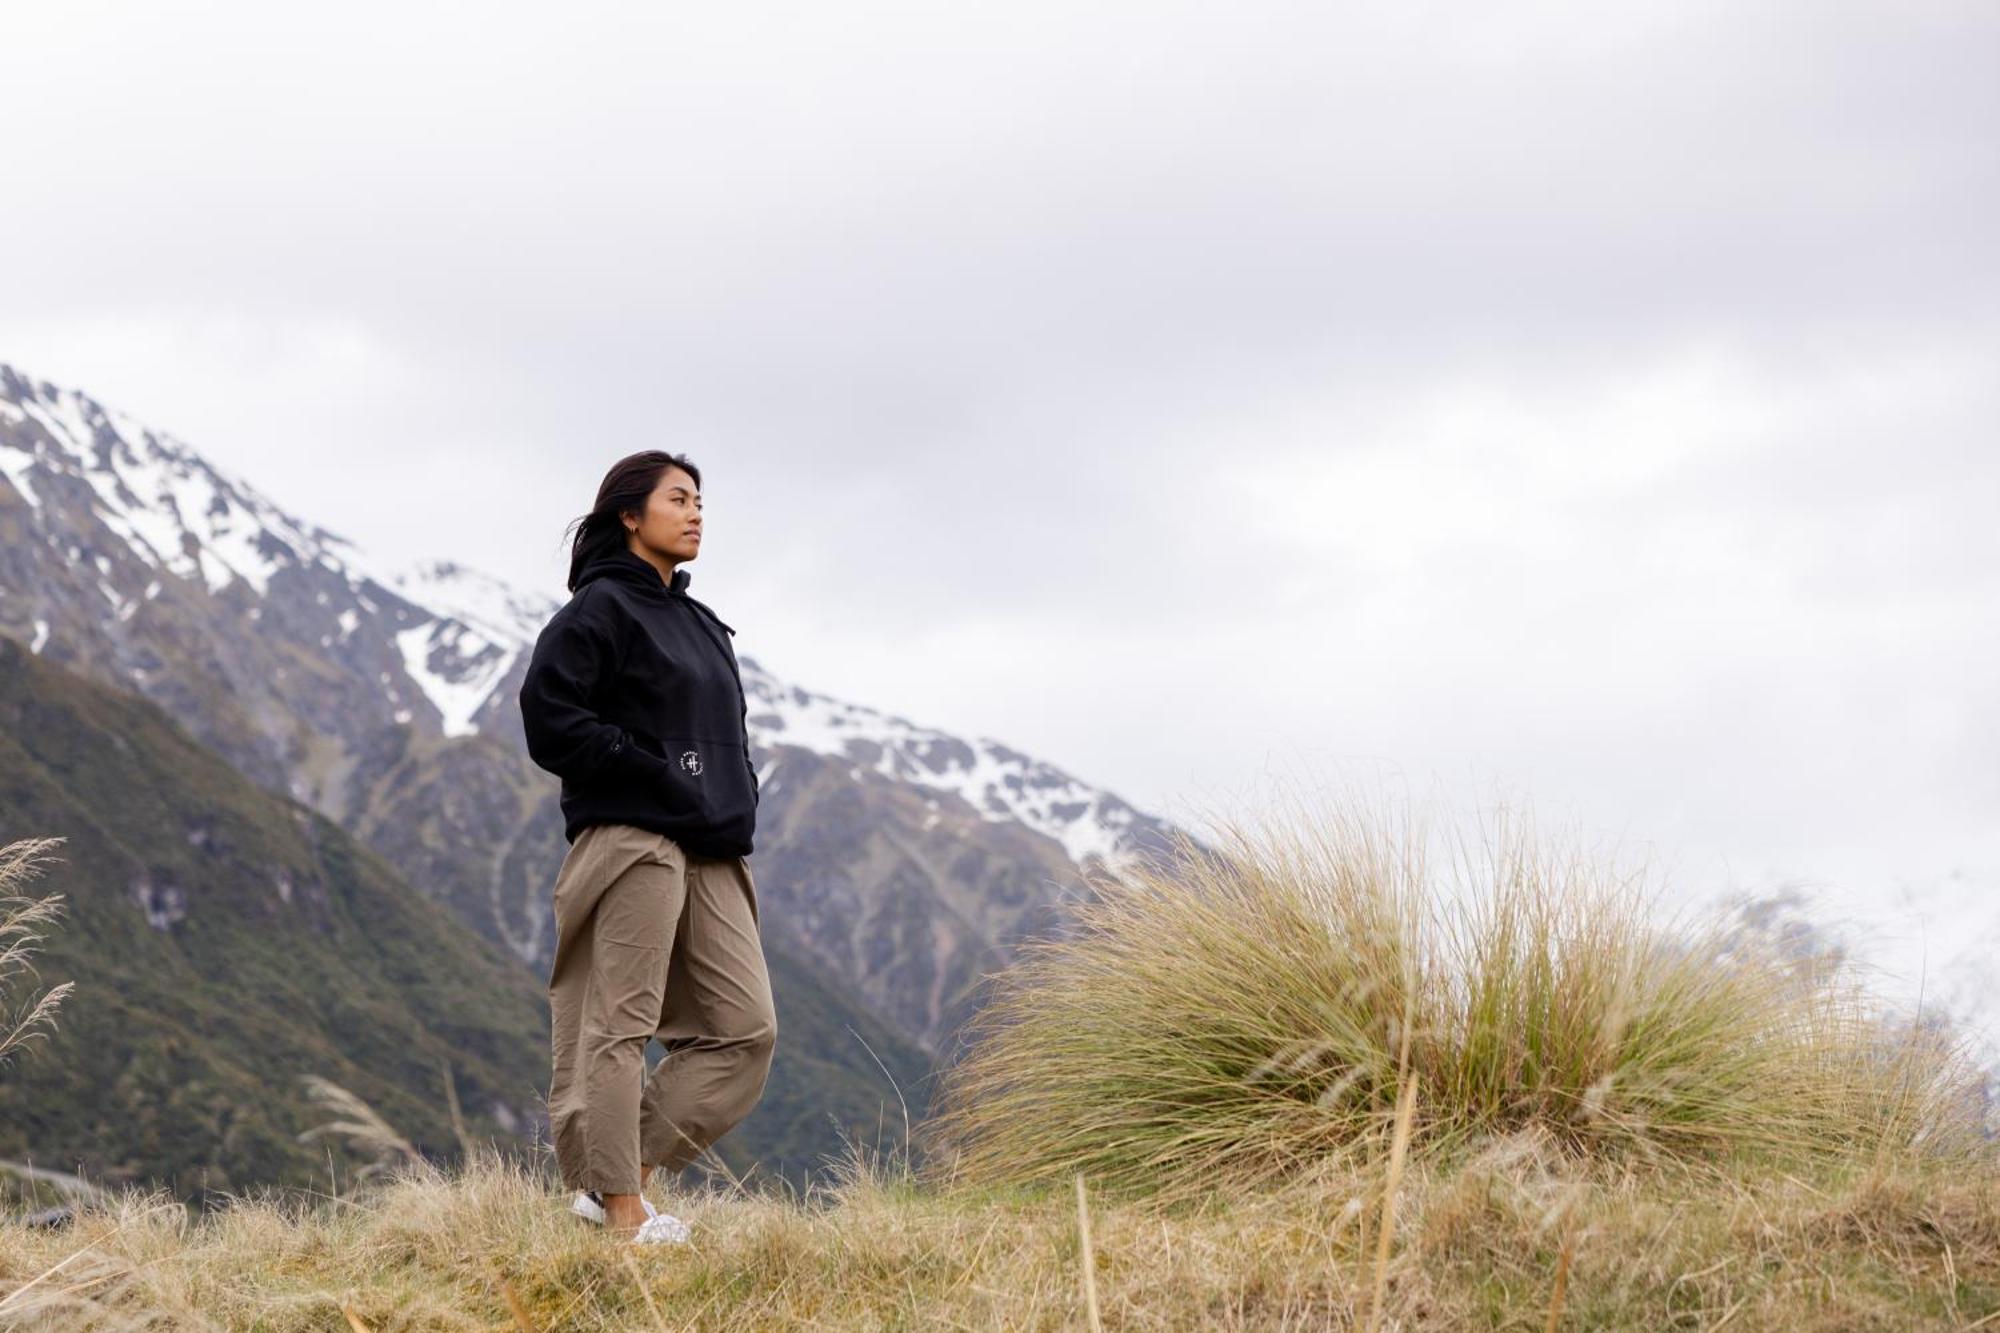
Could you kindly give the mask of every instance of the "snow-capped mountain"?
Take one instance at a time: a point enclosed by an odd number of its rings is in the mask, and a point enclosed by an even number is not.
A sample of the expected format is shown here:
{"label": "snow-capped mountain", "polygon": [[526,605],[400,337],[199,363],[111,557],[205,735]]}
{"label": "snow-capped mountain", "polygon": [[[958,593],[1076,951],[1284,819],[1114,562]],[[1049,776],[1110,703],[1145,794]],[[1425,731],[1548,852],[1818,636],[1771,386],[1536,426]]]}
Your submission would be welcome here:
{"label": "snow-capped mountain", "polygon": [[[906,784],[959,797],[986,822],[1014,822],[1055,839],[1079,865],[1094,856],[1116,870],[1145,844],[1140,837],[1157,831],[1152,822],[1122,800],[988,737],[969,741],[874,710],[783,684],[746,656],[743,671],[753,745],[775,750],[788,746],[847,761],[854,777],[865,770]],[[781,758],[774,757],[759,771],[760,783],[781,782]]]}
{"label": "snow-capped mountain", "polygon": [[[0,366],[0,634],[163,704],[197,737],[256,779],[320,808],[532,963],[545,957],[553,781],[527,763],[514,697],[534,638],[561,601],[447,561],[390,569],[328,529],[288,513],[245,480],[222,473],[186,444],[89,398]],[[783,681],[743,654],[753,753],[766,793],[759,842],[786,878],[773,895],[799,899],[789,920],[820,959],[853,979],[922,1040],[937,1039],[962,990],[1007,952],[1015,935],[1048,919],[1052,880],[1095,863],[1116,871],[1164,845],[1168,827],[1111,794],[990,738],[965,739]],[[886,842],[859,872],[814,829],[833,808]],[[914,881],[927,882],[932,903],[887,900]],[[896,996],[898,971],[919,994]],[[504,766],[466,756],[506,752]]]}
{"label": "snow-capped mountain", "polygon": [[[319,645],[328,649],[358,633],[364,617],[383,617],[386,590],[399,602],[390,632],[412,699],[399,699],[391,716],[398,724],[415,725],[419,699],[442,736],[476,735],[482,713],[561,601],[519,589],[455,562],[431,560],[402,571],[380,566],[340,535],[289,515],[246,481],[224,475],[181,442],[75,391],[30,381],[0,364],[0,427],[0,472],[36,514],[59,487],[86,500],[93,513],[153,575],[136,598],[109,583],[109,556],[92,555],[105,612],[124,622],[171,577],[218,595],[237,583],[262,600],[282,570],[318,569],[344,580],[355,604],[338,610]],[[988,737],[968,740],[784,683],[746,654],[743,661],[753,746],[793,747],[844,760],[887,777],[959,796],[987,821],[1014,821],[1057,840],[1079,865],[1092,854],[1115,866],[1131,854],[1145,818],[1120,799]],[[36,616],[29,643],[39,653],[49,646],[50,621]],[[780,760],[773,756],[759,776],[774,779]]]}

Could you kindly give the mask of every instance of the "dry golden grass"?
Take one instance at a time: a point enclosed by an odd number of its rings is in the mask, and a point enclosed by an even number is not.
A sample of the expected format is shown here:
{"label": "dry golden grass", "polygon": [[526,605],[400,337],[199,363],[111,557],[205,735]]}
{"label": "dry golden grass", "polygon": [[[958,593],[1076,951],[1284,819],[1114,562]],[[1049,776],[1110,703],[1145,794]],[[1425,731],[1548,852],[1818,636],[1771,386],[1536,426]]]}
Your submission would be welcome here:
{"label": "dry golden grass", "polygon": [[0,1228],[0,1325],[19,1328],[294,1329],[1089,1329],[1091,1288],[1103,1329],[1289,1329],[1378,1328],[1861,1329],[1992,1327],[2000,1323],[2000,1179],[1910,1166],[1815,1179],[1779,1176],[1726,1188],[1653,1172],[1593,1172],[1530,1131],[1489,1145],[1446,1172],[1412,1162],[1387,1209],[1388,1166],[1330,1165],[1258,1194],[1180,1205],[1088,1199],[1089,1268],[1076,1189],[938,1190],[884,1167],[855,1168],[837,1188],[796,1199],[718,1192],[656,1197],[695,1228],[691,1246],[636,1248],[574,1219],[544,1174],[485,1153],[456,1175],[400,1174],[355,1199],[251,1199],[197,1221],[164,1195],[128,1194],[62,1233]]}

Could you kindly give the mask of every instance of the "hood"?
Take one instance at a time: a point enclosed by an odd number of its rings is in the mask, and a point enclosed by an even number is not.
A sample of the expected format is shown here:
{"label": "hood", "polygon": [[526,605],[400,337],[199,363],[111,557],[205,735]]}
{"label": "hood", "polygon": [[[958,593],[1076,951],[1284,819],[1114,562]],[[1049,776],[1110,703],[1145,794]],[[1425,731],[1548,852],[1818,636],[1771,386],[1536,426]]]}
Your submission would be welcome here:
{"label": "hood", "polygon": [[685,593],[692,575],[684,566],[675,568],[670,584],[662,580],[654,566],[626,549],[591,559],[578,573],[577,592],[598,578],[611,579],[629,585],[647,596],[671,603],[678,599],[683,600],[732,637],[736,632],[709,607]]}
{"label": "hood", "polygon": [[621,550],[590,560],[578,573],[577,591],[598,578],[609,578],[630,584],[643,591],[664,596],[668,594],[685,592],[691,577],[686,567],[676,567],[670,584],[663,580],[655,566],[627,550]]}

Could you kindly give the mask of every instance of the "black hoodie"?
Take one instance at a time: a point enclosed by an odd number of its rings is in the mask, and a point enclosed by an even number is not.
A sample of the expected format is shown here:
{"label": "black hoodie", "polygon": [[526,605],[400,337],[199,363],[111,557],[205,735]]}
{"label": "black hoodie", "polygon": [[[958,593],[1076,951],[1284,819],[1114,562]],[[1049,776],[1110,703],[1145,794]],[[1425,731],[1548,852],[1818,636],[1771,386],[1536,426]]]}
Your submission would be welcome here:
{"label": "black hoodie", "polygon": [[531,759],[562,778],[560,802],[569,843],[593,823],[625,823],[667,835],[689,855],[719,858],[751,854],[759,785],[748,754],[747,706],[731,641],[734,632],[705,605],[686,594],[689,572],[676,568],[669,586],[654,566],[626,549],[587,562],[572,597],[550,620],[538,637],[518,698]]}

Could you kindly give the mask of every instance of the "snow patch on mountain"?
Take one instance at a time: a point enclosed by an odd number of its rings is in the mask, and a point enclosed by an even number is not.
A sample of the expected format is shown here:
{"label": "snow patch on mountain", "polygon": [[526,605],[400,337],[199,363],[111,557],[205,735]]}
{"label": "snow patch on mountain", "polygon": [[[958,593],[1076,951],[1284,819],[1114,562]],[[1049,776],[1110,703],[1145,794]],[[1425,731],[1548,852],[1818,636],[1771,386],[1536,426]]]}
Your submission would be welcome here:
{"label": "snow patch on mountain", "polygon": [[524,592],[496,578],[451,561],[422,561],[407,571],[392,573],[384,583],[413,604],[435,610],[480,633],[486,641],[496,645],[530,646],[560,603],[547,597]]}
{"label": "snow patch on mountain", "polygon": [[472,719],[514,660],[516,649],[493,640],[453,619],[430,620],[394,635],[407,674],[439,711],[445,736],[471,735],[479,730]]}
{"label": "snow patch on mountain", "polygon": [[741,663],[752,738],[767,747],[792,746],[853,762],[853,773],[872,772],[908,784],[957,795],[987,822],[1015,821],[1057,840],[1078,865],[1093,854],[1117,868],[1134,849],[1134,834],[1143,821],[1139,813],[1122,800],[988,737],[970,741],[882,712],[784,684],[746,656]]}

